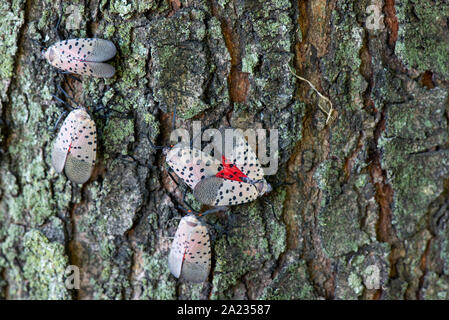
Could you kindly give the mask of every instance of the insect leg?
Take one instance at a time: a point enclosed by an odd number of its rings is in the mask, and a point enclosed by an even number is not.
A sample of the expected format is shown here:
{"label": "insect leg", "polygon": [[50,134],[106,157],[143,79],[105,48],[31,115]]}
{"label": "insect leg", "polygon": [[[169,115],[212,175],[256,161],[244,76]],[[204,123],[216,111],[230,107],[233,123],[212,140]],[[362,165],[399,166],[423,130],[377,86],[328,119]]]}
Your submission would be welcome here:
{"label": "insect leg", "polygon": [[65,116],[67,113],[68,112],[64,110],[58,118],[53,128],[49,130],[52,132],[55,132],[57,127],[58,127],[59,122],[60,122],[64,115]]}
{"label": "insect leg", "polygon": [[225,206],[220,206],[222,207],[218,207],[210,209],[198,214],[200,216],[204,216],[210,214],[216,213],[222,211],[227,211],[229,208]]}
{"label": "insect leg", "polygon": [[186,200],[187,193],[187,189],[185,189],[183,193],[183,200],[182,198],[183,203],[189,207],[191,209],[189,210],[195,211]]}
{"label": "insect leg", "polygon": [[152,148],[156,150],[164,150],[166,148],[168,148],[164,146],[160,146],[154,145],[154,144],[149,137],[148,140]]}
{"label": "insect leg", "polygon": [[176,122],[176,116],[178,100],[178,96],[176,94],[175,98],[175,102],[173,115],[172,124],[172,128],[173,132],[175,130]]}
{"label": "insect leg", "polygon": [[167,171],[167,172],[173,181],[177,186],[178,187],[180,187],[180,185],[177,181],[173,176],[171,173],[171,169]]}
{"label": "insect leg", "polygon": [[64,106],[70,109],[71,110],[75,109],[69,104],[65,101],[64,101],[55,95],[52,95],[52,97]]}
{"label": "insect leg", "polygon": [[[133,115],[126,112],[123,112],[101,104],[97,104],[99,105],[94,106],[92,112],[96,118],[105,119],[108,121],[110,116],[112,112],[114,112],[122,116],[116,116],[125,119],[133,119]],[[103,114],[99,114],[100,111],[104,111]]]}
{"label": "insect leg", "polygon": [[76,77],[71,73],[67,71],[62,71],[58,70],[57,72],[59,72],[59,73],[64,75],[65,77],[66,75],[70,78],[76,81],[81,82],[82,82],[81,79],[80,79]]}
{"label": "insect leg", "polygon": [[57,87],[58,91],[62,92],[67,99],[68,99],[76,105],[77,104],[75,100],[59,85],[61,84],[58,84]]}
{"label": "insect leg", "polygon": [[190,209],[187,209],[180,205],[177,206],[178,209],[182,211],[186,214],[195,214],[195,212],[187,203],[187,207],[188,205]]}

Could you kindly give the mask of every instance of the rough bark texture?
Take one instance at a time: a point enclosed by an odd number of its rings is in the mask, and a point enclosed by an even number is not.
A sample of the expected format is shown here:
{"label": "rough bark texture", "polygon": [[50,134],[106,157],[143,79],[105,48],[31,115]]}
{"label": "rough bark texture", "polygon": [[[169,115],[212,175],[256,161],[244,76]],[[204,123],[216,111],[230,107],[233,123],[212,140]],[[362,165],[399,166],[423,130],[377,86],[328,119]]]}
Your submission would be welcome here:
{"label": "rough bark texture", "polygon": [[[52,99],[64,77],[42,59],[40,43],[47,46],[58,40],[54,27],[59,15],[59,4],[51,0],[2,0],[0,4],[0,298],[19,299],[341,299],[449,299],[449,169],[448,104],[449,72],[449,6],[446,1],[390,0],[378,1],[385,17],[383,30],[369,30],[365,25],[371,0],[332,1],[274,0],[89,0],[64,2],[60,31],[63,37],[97,37],[113,40],[119,51],[113,62],[118,72],[111,80],[83,78],[81,83],[65,77],[74,90],[64,86],[80,105],[91,106],[102,104],[127,113],[130,117],[96,118],[99,135],[98,163],[91,179],[80,188],[51,169],[50,150],[56,134],[50,131],[62,111]],[[182,194],[166,173],[162,151],[152,149],[150,142],[167,145],[174,104],[178,106],[178,126],[189,126],[192,119],[217,126],[230,123],[235,127],[279,128],[280,132],[280,167],[276,176],[267,177],[270,183],[293,182],[276,188],[271,194],[251,204],[234,207],[229,213],[208,217],[213,243],[213,262],[208,283],[194,285],[176,282],[167,269],[168,250],[181,214],[175,207]],[[331,100],[336,111],[329,123],[317,104],[323,103],[307,84],[291,75],[290,65],[297,74],[308,79]],[[81,290],[68,290],[62,278],[68,265],[81,267]]]}

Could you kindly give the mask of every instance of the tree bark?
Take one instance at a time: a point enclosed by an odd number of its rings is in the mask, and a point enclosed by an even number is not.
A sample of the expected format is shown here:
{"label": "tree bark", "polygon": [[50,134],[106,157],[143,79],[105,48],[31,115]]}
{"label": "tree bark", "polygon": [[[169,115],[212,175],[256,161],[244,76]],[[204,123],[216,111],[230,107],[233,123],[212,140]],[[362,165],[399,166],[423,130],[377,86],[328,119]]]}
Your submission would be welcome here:
{"label": "tree bark", "polygon": [[[59,40],[54,27],[59,17],[59,3],[45,0],[8,0],[0,3],[0,298],[21,299],[449,299],[449,141],[448,132],[449,44],[448,5],[445,1],[383,0],[324,1],[282,0],[94,0],[64,1],[60,32],[64,38],[94,37],[112,40],[119,50],[112,63],[118,72],[111,80],[83,77],[81,82],[60,74],[41,57],[41,49]],[[216,128],[230,124],[236,128],[279,129],[279,170],[267,180],[277,187],[269,194],[249,204],[232,207],[229,212],[206,217],[212,240],[212,268],[208,281],[202,284],[179,283],[168,271],[167,256],[180,216],[177,204],[182,202],[182,190],[168,177],[164,154],[151,145],[168,145],[174,106],[178,107],[176,126],[190,128],[194,119]],[[58,94],[58,83],[85,108],[104,104],[129,116],[95,117],[99,133],[97,163],[91,179],[82,186],[75,185],[51,168],[51,148],[56,134],[51,130],[62,111],[51,97]],[[65,283],[70,265],[79,267],[81,279],[80,289],[70,289]],[[321,94],[332,101],[332,107],[306,83],[293,74],[308,79]],[[384,15],[373,29],[373,14]],[[190,191],[186,198],[199,209]]]}

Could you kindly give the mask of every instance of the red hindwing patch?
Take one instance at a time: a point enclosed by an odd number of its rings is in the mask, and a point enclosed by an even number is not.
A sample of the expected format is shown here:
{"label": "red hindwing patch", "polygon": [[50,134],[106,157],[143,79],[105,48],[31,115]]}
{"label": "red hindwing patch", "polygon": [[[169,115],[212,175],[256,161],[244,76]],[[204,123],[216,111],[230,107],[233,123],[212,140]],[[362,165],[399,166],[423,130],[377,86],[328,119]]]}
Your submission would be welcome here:
{"label": "red hindwing patch", "polygon": [[241,179],[244,178],[248,178],[238,167],[231,163],[228,163],[224,156],[222,156],[222,160],[223,170],[219,171],[216,175],[216,177],[223,178],[223,179],[239,181],[243,182],[245,181]]}

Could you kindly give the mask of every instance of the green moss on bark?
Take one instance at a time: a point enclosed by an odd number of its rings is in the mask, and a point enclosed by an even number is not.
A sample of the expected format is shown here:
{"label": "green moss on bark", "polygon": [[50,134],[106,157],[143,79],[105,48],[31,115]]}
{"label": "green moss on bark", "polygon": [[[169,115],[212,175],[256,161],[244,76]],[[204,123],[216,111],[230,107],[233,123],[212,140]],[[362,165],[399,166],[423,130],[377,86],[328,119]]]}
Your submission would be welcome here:
{"label": "green moss on bark", "polygon": [[33,230],[25,234],[24,243],[25,251],[24,249],[25,262],[23,267],[24,273],[24,279],[29,285],[27,293],[31,299],[70,299],[71,295],[65,285],[65,272],[68,265],[68,259],[64,252],[64,246],[58,243],[50,243],[47,238],[38,231]]}

